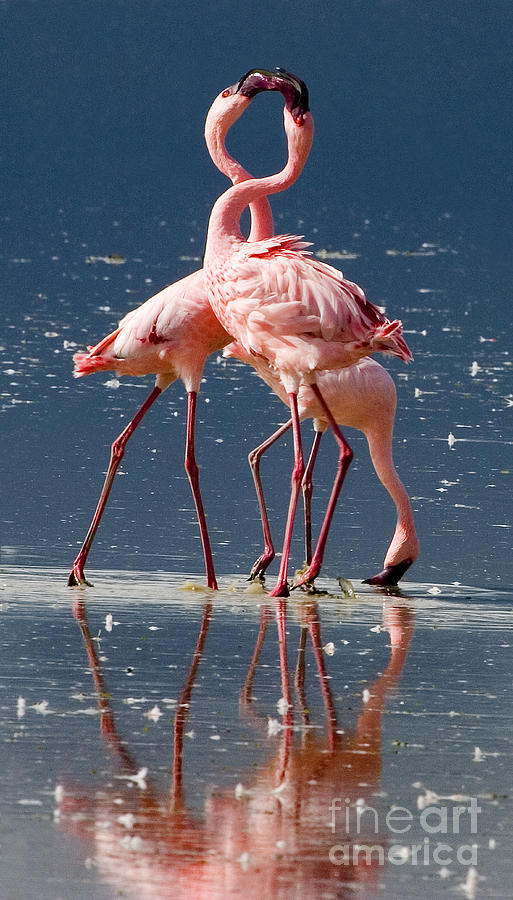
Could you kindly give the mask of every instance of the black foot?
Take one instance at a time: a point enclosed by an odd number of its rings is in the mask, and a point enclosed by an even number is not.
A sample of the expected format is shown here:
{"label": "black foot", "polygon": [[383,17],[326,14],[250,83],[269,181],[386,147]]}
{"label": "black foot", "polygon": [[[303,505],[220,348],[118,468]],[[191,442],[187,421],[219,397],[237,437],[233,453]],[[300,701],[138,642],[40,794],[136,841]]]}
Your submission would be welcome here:
{"label": "black foot", "polygon": [[258,582],[263,585],[265,584],[265,575],[261,573],[255,573],[251,572],[248,578],[248,580],[250,583],[254,582]]}
{"label": "black foot", "polygon": [[396,586],[414,561],[409,558],[398,564],[385,567],[381,572],[367,579],[365,579],[363,583],[385,587],[392,586]]}
{"label": "black foot", "polygon": [[92,587],[93,585],[91,582],[87,581],[83,575],[80,577],[76,575],[74,570],[72,570],[69,576],[68,580],[67,585],[71,587],[76,586],[85,586]]}

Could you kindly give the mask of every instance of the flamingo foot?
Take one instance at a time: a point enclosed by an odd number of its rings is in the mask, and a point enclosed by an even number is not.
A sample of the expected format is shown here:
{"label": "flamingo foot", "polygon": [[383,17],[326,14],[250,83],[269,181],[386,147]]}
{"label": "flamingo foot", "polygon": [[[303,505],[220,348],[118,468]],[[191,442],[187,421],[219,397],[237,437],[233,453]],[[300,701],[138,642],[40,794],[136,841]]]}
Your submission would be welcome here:
{"label": "flamingo foot", "polygon": [[317,593],[314,583],[315,578],[318,576],[320,570],[320,566],[314,563],[312,563],[302,570],[298,571],[292,587],[293,590],[299,587],[303,588],[308,593],[312,594]]}
{"label": "flamingo foot", "polygon": [[275,552],[269,553],[264,551],[252,566],[248,580],[251,581],[259,580],[263,583],[265,573],[275,556]]}
{"label": "flamingo foot", "polygon": [[365,579],[363,583],[385,587],[392,586],[396,586],[414,561],[410,558],[408,558],[400,563],[393,565],[387,566],[379,573],[367,579]]}
{"label": "flamingo foot", "polygon": [[287,581],[281,583],[278,581],[273,589],[269,592],[268,597],[278,598],[277,597],[281,598],[285,597],[286,598],[290,596],[289,587]]}
{"label": "flamingo foot", "polygon": [[248,577],[248,583],[253,584],[258,583],[263,586],[265,583],[265,575],[258,573],[253,573],[253,570]]}
{"label": "flamingo foot", "polygon": [[301,581],[294,582],[290,590],[294,590],[299,587],[301,590],[309,596],[315,596],[328,595],[328,591],[323,589],[319,589],[315,584],[313,580],[306,580],[304,582],[302,578]]}
{"label": "flamingo foot", "polygon": [[92,583],[87,580],[84,575],[83,568],[80,564],[75,562],[72,569],[67,582],[68,586],[86,586],[93,587]]}

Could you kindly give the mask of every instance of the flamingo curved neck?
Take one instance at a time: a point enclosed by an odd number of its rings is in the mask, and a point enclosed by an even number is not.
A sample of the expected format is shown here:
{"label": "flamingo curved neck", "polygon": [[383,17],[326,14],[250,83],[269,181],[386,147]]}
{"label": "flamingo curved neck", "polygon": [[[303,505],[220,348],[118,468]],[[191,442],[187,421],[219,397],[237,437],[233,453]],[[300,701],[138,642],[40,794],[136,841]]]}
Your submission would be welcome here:
{"label": "flamingo curved neck", "polygon": [[[212,160],[218,169],[232,181],[234,185],[252,179],[251,175],[240,163],[231,156],[226,147],[226,130],[221,119],[217,119],[212,127],[207,128],[205,134],[206,145]],[[251,229],[247,240],[252,241],[264,239],[272,236],[274,232],[274,222],[271,207],[266,194],[250,204],[251,220]]]}
{"label": "flamingo curved neck", "polygon": [[257,179],[251,179],[235,184],[219,197],[214,206],[210,217],[205,258],[212,252],[219,253],[224,249],[232,250],[234,241],[238,242],[244,240],[240,230],[240,218],[245,208],[250,205],[269,195],[283,191],[296,181],[303,167],[295,155],[290,156],[285,167],[277,174]]}

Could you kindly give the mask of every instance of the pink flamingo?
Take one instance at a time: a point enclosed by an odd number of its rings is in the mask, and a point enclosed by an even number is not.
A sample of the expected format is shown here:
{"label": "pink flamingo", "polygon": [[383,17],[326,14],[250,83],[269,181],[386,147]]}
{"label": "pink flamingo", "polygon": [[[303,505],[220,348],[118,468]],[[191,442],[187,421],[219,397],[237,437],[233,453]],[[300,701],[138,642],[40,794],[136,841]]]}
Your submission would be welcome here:
{"label": "pink flamingo", "polygon": [[[210,218],[204,261],[204,267],[209,298],[213,310],[221,323],[252,357],[262,357],[277,373],[287,394],[291,411],[294,440],[294,462],[289,506],[281,562],[276,584],[270,595],[288,596],[287,572],[293,526],[299,491],[304,472],[297,395],[301,384],[308,385],[322,408],[339,447],[337,475],[319,541],[324,540],[352,454],[316,382],[318,371],[347,367],[375,352],[382,351],[409,361],[412,355],[402,336],[402,322],[388,320],[377,307],[370,303],[358,286],[344,279],[341,272],[314,259],[304,250],[308,245],[296,236],[285,235],[250,243],[243,238],[238,224],[246,206],[263,196],[284,190],[297,179],[306,161],[313,138],[313,119],[308,109],[308,91],[299,80],[283,91],[285,99],[284,120],[289,149],[288,162],[280,173],[263,178],[248,180],[231,187],[215,202]],[[250,73],[232,90],[250,97],[261,88],[262,79],[272,81],[273,73]],[[297,584],[306,583],[311,576],[308,568]]]}
{"label": "pink flamingo", "polygon": [[[371,584],[386,586],[397,584],[418,556],[419,548],[409,496],[395,468],[392,451],[392,441],[396,404],[396,391],[393,379],[376,360],[366,357],[351,367],[320,373],[316,381],[338,425],[353,427],[365,433],[371,458],[377,475],[396,506],[397,518],[394,534],[385,556],[383,570],[365,581]],[[305,516],[305,549],[309,583],[313,581],[321,568],[327,534],[325,530],[323,544],[320,539],[312,559],[311,519],[312,473],[322,436],[329,423],[322,407],[307,386],[300,386],[298,397],[298,411],[301,422],[312,417],[314,421],[315,436],[302,484]],[[275,556],[260,476],[260,461],[264,452],[292,427],[291,419],[248,454],[261,514],[265,549],[252,568],[250,580],[262,577]],[[288,407],[287,393],[277,374],[262,358],[252,356],[236,341],[224,349],[224,357],[234,357],[253,366],[258,374]]]}
{"label": "pink flamingo", "polygon": [[[87,534],[73,565],[68,581],[68,585],[87,584],[84,568],[111,490],[115,475],[123,457],[127,443],[144,416],[163,391],[179,377],[183,382],[188,395],[185,459],[185,467],[191,486],[197,514],[205,561],[208,587],[217,588],[211,548],[200,490],[194,443],[196,403],[204,365],[208,355],[223,348],[232,339],[213,314],[208,301],[202,268],[167,287],[127,314],[120,322],[118,328],[85,353],[77,353],[74,357],[74,375],[78,378],[95,372],[114,370],[120,375],[156,375],[155,386],[130,422],[112,444],[110,462],[100,497]],[[208,149],[216,166],[234,182],[249,178],[247,171],[229,155],[225,147],[226,133],[248,106],[251,98],[234,87],[222,92],[215,100],[209,112],[210,129],[206,137]],[[248,240],[259,240],[273,233],[273,220],[267,197],[262,197],[251,205],[252,225]],[[255,86],[252,96],[262,90],[290,90],[289,74],[282,70],[272,80],[259,75],[261,86]]]}

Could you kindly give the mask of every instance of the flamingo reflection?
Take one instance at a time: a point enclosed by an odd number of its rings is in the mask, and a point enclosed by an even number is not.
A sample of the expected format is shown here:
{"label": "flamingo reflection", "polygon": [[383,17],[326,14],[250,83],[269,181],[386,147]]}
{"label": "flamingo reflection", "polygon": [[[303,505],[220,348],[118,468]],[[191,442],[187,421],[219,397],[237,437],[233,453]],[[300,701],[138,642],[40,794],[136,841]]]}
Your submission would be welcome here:
{"label": "flamingo reflection", "polygon": [[[95,645],[88,626],[85,605],[76,601],[73,610],[84,640],[100,712],[101,732],[119,767],[119,777],[102,790],[67,787],[59,793],[58,824],[92,845],[88,849],[103,879],[130,898],[223,898],[250,892],[252,896],[288,897],[311,896],[352,897],[357,886],[375,889],[379,876],[378,858],[358,860],[338,867],[330,862],[330,847],[340,843],[360,844],[369,838],[372,845],[386,844],[388,838],[362,817],[356,834],[340,818],[334,833],[330,821],[330,806],[334,797],[354,812],[358,805],[377,806],[380,802],[382,718],[389,695],[401,678],[414,629],[413,614],[408,605],[386,601],[382,622],[390,637],[390,658],[384,671],[369,686],[365,701],[361,701],[354,726],[341,728],[351,711],[341,710],[338,696],[334,699],[323,646],[318,605],[310,600],[294,606],[300,613],[299,645],[293,678],[289,674],[286,625],[287,601],[279,599],[262,607],[256,644],[240,697],[241,713],[254,727],[267,731],[272,751],[264,763],[247,771],[242,784],[209,792],[200,815],[188,810],[183,784],[184,737],[193,690],[213,613],[212,601],[205,602],[197,640],[175,715],[172,775],[169,792],[159,790],[142,772],[118,735]],[[261,653],[274,611],[280,648],[281,701],[279,719],[266,716],[254,695]],[[322,726],[315,722],[308,701],[310,667],[306,663],[310,640],[322,701]]]}

